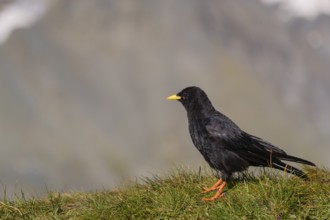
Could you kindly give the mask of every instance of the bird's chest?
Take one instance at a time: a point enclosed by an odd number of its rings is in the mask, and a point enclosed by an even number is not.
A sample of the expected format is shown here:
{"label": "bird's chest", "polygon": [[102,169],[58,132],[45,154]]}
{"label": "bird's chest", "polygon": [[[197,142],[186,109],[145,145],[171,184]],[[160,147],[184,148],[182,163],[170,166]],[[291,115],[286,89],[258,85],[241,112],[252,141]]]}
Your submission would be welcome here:
{"label": "bird's chest", "polygon": [[223,168],[222,164],[223,154],[221,143],[215,141],[211,138],[206,130],[206,128],[201,125],[197,124],[189,124],[189,129],[192,141],[195,146],[203,156],[204,158],[212,168],[222,169]]}
{"label": "bird's chest", "polygon": [[208,140],[208,135],[204,127],[198,124],[190,124],[189,126],[189,130],[191,138],[193,143],[200,152],[205,156],[206,156],[207,152],[210,147],[210,144]]}

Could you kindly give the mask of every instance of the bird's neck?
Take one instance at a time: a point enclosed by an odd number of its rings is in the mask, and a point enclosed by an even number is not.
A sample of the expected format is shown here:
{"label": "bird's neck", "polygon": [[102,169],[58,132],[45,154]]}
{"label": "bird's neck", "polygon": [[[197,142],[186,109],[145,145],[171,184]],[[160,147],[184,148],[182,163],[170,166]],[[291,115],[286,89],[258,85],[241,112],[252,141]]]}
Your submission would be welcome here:
{"label": "bird's neck", "polygon": [[188,118],[193,119],[199,119],[207,117],[211,115],[215,110],[215,109],[212,104],[208,99],[207,102],[199,103],[195,103],[191,106],[189,107],[193,109],[190,109],[188,112],[187,110]]}

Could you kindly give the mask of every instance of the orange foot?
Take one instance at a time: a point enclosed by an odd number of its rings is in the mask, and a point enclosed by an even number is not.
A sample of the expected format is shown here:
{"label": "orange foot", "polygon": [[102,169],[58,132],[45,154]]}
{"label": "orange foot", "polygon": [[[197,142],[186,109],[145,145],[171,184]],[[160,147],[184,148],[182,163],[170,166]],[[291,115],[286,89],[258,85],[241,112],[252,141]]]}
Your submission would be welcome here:
{"label": "orange foot", "polygon": [[219,198],[223,197],[225,193],[223,193],[223,190],[227,183],[224,181],[223,181],[220,179],[215,185],[208,189],[204,190],[204,192],[207,192],[212,191],[216,189],[218,189],[218,190],[214,196],[210,198],[203,198],[203,201],[214,201]]}
{"label": "orange foot", "polygon": [[205,190],[201,193],[207,193],[211,191],[213,191],[219,188],[219,185],[224,181],[221,179],[219,179],[212,187],[208,188],[207,187],[203,188]]}

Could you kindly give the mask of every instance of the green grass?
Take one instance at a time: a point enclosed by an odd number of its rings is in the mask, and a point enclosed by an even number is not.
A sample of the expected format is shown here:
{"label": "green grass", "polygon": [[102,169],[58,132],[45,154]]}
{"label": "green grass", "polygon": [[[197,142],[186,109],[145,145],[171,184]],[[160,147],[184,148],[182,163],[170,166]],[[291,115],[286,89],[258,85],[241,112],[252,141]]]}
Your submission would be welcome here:
{"label": "green grass", "polygon": [[1,200],[0,205],[0,219],[240,219],[330,219],[330,172],[324,169],[312,169],[306,170],[311,179],[306,181],[291,176],[270,174],[266,171],[258,177],[248,174],[243,178],[233,180],[230,184],[224,197],[214,202],[205,202],[201,200],[203,196],[212,196],[213,192],[206,195],[201,194],[202,187],[211,186],[217,179],[208,172],[194,172],[181,169],[163,177],[144,178],[142,183],[132,183],[116,190],[86,193],[51,193],[45,198],[36,198],[30,199],[18,198],[13,201]]}

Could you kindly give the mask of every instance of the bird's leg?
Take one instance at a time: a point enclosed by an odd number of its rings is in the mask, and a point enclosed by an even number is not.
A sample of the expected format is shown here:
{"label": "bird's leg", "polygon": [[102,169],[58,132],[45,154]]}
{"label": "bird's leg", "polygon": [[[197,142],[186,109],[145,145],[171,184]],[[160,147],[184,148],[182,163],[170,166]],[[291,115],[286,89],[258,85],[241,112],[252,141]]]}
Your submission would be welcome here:
{"label": "bird's leg", "polygon": [[218,190],[214,196],[210,198],[203,198],[203,201],[214,201],[218,198],[220,198],[224,196],[223,190],[226,185],[226,183],[224,180],[221,185],[218,187],[217,186]]}
{"label": "bird's leg", "polygon": [[220,184],[224,181],[220,178],[212,187],[208,188],[207,187],[203,188],[205,190],[201,193],[205,193],[218,189]]}

